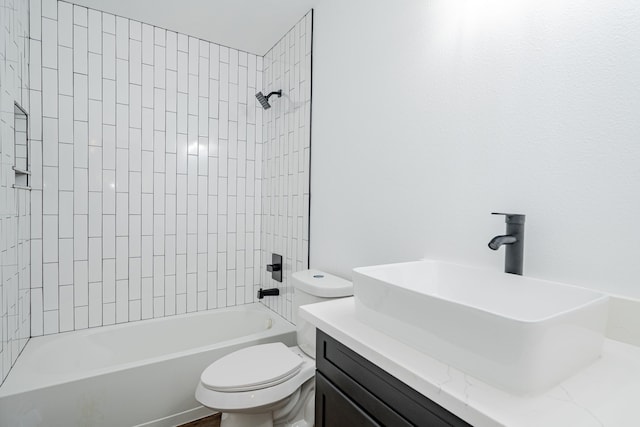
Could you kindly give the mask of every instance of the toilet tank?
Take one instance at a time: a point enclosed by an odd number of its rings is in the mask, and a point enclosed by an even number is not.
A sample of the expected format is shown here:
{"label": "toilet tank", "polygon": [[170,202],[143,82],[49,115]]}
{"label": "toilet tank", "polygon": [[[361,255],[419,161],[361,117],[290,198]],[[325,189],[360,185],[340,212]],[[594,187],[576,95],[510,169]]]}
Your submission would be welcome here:
{"label": "toilet tank", "polygon": [[297,272],[292,275],[294,289],[293,302],[294,316],[297,332],[297,342],[299,347],[309,356],[315,359],[316,343],[316,338],[315,327],[307,322],[299,316],[299,306],[326,301],[337,298],[353,296],[353,286],[351,282],[341,278],[318,270],[311,269]]}

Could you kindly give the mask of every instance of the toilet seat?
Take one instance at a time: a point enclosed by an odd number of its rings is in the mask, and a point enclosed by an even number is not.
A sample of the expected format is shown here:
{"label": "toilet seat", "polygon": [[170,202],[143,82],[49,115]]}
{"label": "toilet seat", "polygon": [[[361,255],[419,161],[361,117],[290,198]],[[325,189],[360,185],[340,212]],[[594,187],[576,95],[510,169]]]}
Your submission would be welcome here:
{"label": "toilet seat", "polygon": [[303,363],[303,358],[293,352],[281,342],[257,345],[241,349],[225,356],[213,363],[202,372],[201,379],[203,386],[210,390],[224,392],[236,392],[257,390],[279,384],[296,375],[300,370]]}
{"label": "toilet seat", "polygon": [[[224,358],[213,363],[203,373],[196,390],[196,399],[207,407],[224,412],[233,412],[240,411],[250,413],[272,405],[287,398],[297,391],[303,383],[313,378],[315,374],[315,361],[307,356],[297,347],[287,348],[283,343],[273,343],[281,345],[268,349],[275,352],[277,357],[292,360],[299,360],[300,362],[296,369],[292,369],[290,364],[286,375],[280,375],[277,380],[272,379],[259,385],[257,381],[241,381],[249,384],[230,384],[237,381],[229,381],[227,390],[214,390],[211,386],[220,386],[221,380],[213,381],[206,373],[215,373],[220,366],[224,366],[228,363],[219,364]],[[266,359],[262,344],[244,349],[226,356],[233,360],[236,354],[246,349],[246,354],[240,356],[254,355],[251,364],[268,364],[279,359]],[[230,389],[243,388],[238,386],[252,387],[251,391],[247,389],[234,391]],[[236,373],[244,369],[238,360]],[[229,377],[233,379],[233,374],[229,373]]]}

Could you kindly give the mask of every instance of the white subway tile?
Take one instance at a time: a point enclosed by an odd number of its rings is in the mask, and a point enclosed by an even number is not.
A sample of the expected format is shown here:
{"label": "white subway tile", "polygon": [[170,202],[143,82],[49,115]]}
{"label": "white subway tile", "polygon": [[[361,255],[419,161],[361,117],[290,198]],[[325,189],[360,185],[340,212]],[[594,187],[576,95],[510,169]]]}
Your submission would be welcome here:
{"label": "white subway tile", "polygon": [[88,23],[88,20],[87,15],[88,11],[86,7],[78,6],[79,5],[74,5],[74,24],[82,26],[87,27]]}
{"label": "white subway tile", "polygon": [[[111,215],[103,214],[103,228],[102,245],[102,249],[103,259],[115,259],[115,243],[116,239],[115,226],[115,214]],[[103,271],[103,279],[105,273]]]}
{"label": "white subway tile", "polygon": [[129,215],[129,255],[130,259],[134,259],[130,257],[141,257],[141,242],[142,238],[141,233],[141,215]]}
{"label": "white subway tile", "polygon": [[142,106],[152,108],[154,107],[154,99],[153,76],[153,70],[154,70],[152,65],[142,64]]}
{"label": "white subway tile", "polygon": [[139,300],[141,297],[141,259],[138,257],[130,257],[129,260],[129,300]]}
{"label": "white subway tile", "polygon": [[102,237],[89,237],[89,282],[98,282],[102,280]]}
{"label": "white subway tile", "polygon": [[[115,302],[115,280],[116,274],[115,263],[116,263],[115,259],[103,259],[103,274],[102,278],[103,286],[103,304],[106,304]],[[106,324],[111,323],[109,322],[105,322]]]}
{"label": "white subway tile", "polygon": [[58,35],[57,21],[43,17],[42,22],[42,66],[53,69],[57,68],[58,62],[57,57]]}
{"label": "white subway tile", "polygon": [[89,326],[89,317],[88,306],[76,306],[74,309],[74,329],[77,330],[87,329]]}
{"label": "white subway tile", "polygon": [[[154,112],[152,108],[142,107],[142,121],[141,138],[142,136],[141,144],[142,150],[147,151],[153,151],[154,144],[153,141],[154,132],[153,125],[154,115],[153,117]],[[144,106],[144,100],[143,103]]]}
{"label": "white subway tile", "polygon": [[102,234],[102,197],[101,193],[97,192],[89,192],[89,196],[88,229],[88,233],[89,237],[100,237]]}
{"label": "white subway tile", "polygon": [[123,59],[117,59],[116,68],[116,103],[127,104],[129,103],[129,66],[127,61]]}
{"label": "white subway tile", "polygon": [[142,128],[142,114],[141,91],[141,86],[133,84],[129,86],[130,93],[129,116],[129,125],[131,128],[140,129]]}
{"label": "white subway tile", "polygon": [[116,31],[116,20],[114,15],[107,13],[103,13],[102,16],[103,32],[115,35]]}
{"label": "white subway tile", "polygon": [[58,9],[58,17],[57,21],[58,25],[58,44],[62,46],[73,47],[73,5],[69,3],[64,2],[60,2]]}
{"label": "white subway tile", "polygon": [[89,327],[94,327],[102,325],[102,282],[98,282],[94,283],[89,283]]}
{"label": "white subway tile", "polygon": [[[43,86],[42,97],[43,98],[42,111],[43,117],[56,118],[58,117],[58,80],[57,71],[49,68],[43,68],[42,73],[42,82]],[[44,118],[43,120],[43,126],[44,124]]]}
{"label": "white subway tile", "polygon": [[153,318],[153,279],[149,278],[142,278],[142,296],[141,301],[142,319],[146,319]]}
{"label": "white subway tile", "polygon": [[165,90],[157,88],[154,89],[154,129],[160,131],[165,131],[165,117],[166,111],[165,104],[166,100],[165,95]]}
{"label": "white subway tile", "polygon": [[115,180],[115,170],[104,170],[103,173],[103,214],[115,214],[115,189],[116,185]]}
{"label": "white subway tile", "polygon": [[128,193],[117,193],[116,198],[117,198],[116,205],[116,236],[127,236],[128,234]]}
{"label": "white subway tile", "polygon": [[43,307],[45,311],[54,310],[58,308],[59,295],[58,286],[58,263],[43,263]]}
{"label": "white subway tile", "polygon": [[102,91],[103,101],[102,107],[103,113],[103,124],[114,125],[116,124],[116,85],[114,80],[102,79],[103,87],[103,93]]}
{"label": "white subway tile", "polygon": [[103,153],[102,151],[103,159],[103,169],[115,170],[116,166],[116,139],[115,126],[109,125],[103,125],[103,139],[102,143]]}
{"label": "white subway tile", "polygon": [[142,24],[138,21],[130,20],[129,23],[129,35],[130,39],[138,41],[142,41]]}
{"label": "white subway tile", "polygon": [[129,106],[124,104],[117,104],[116,109],[116,146],[119,148],[127,148],[129,144],[128,137],[129,139]]}
{"label": "white subway tile", "polygon": [[167,53],[166,58],[167,70],[177,70],[177,34],[171,31],[167,31],[166,36],[166,51]]}
{"label": "white subway tile", "polygon": [[143,234],[142,240],[141,263],[141,273],[142,277],[153,277],[153,236],[144,236]]}
{"label": "white subway tile", "polygon": [[89,100],[88,105],[89,114],[88,115],[88,144],[91,146],[95,146],[99,147],[102,146],[102,129],[103,121],[102,102],[98,100]]}
{"label": "white subway tile", "polygon": [[74,121],[74,135],[73,139],[74,145],[74,156],[73,163],[76,168],[88,168],[88,122],[84,121]]}
{"label": "white subway tile", "polygon": [[61,238],[59,240],[59,285],[73,285],[73,239]]}
{"label": "white subway tile", "polygon": [[[116,280],[125,280],[128,276],[128,260],[129,256],[128,251],[128,237],[124,236],[117,236],[116,239]],[[125,216],[125,221],[127,218]]]}
{"label": "white subway tile", "polygon": [[31,337],[39,336],[43,335],[43,290],[40,286],[40,288],[32,288],[30,296],[31,300],[31,305],[30,309],[31,315],[30,323],[31,327]]}
{"label": "white subway tile", "polygon": [[43,263],[57,263],[58,259],[58,215],[43,215],[43,237],[42,241],[43,249]]}
{"label": "white subway tile", "polygon": [[[58,217],[59,221],[59,238],[73,238],[73,192],[69,191],[62,191],[59,193],[60,209]],[[73,257],[73,251],[71,251],[71,257]],[[72,283],[64,283],[68,285]]]}
{"label": "white subway tile", "polygon": [[44,311],[44,329],[43,331],[45,335],[59,333],[59,325],[58,310],[54,310],[50,311]]}
{"label": "white subway tile", "polygon": [[73,144],[59,144],[59,157],[60,165],[58,170],[59,174],[58,181],[58,189],[60,190],[73,191]]}
{"label": "white subway tile", "polygon": [[128,285],[129,285],[128,280],[118,280],[116,283],[116,323],[123,323],[129,321],[129,303],[128,296],[129,292]]}
{"label": "white subway tile", "polygon": [[88,50],[93,53],[102,54],[102,14],[98,11],[89,8],[88,15]]}
{"label": "white subway tile", "polygon": [[102,35],[102,51],[103,73],[103,78],[108,79],[115,80],[116,76],[116,41],[114,35],[103,32]]}
{"label": "white subway tile", "polygon": [[142,24],[142,62],[145,64],[153,65],[154,48],[153,31],[153,27],[147,24]]}
{"label": "white subway tile", "polygon": [[89,191],[102,191],[102,148],[100,147],[91,146],[89,149],[89,170],[88,179]]}
{"label": "white subway tile", "polygon": [[58,70],[58,86],[59,94],[73,96],[73,51],[70,47],[58,46],[58,54],[60,62]]}
{"label": "white subway tile", "polygon": [[166,52],[164,47],[156,45],[154,48],[154,86],[157,88],[165,88],[166,58]]}
{"label": "white subway tile", "polygon": [[177,37],[178,43],[178,50],[184,52],[188,52],[189,46],[189,39],[187,35],[180,33],[179,33]]}
{"label": "white subway tile", "polygon": [[125,18],[117,16],[116,19],[116,48],[117,58],[122,59],[128,59],[129,53],[128,46],[129,48],[129,20]]}
{"label": "white subway tile", "polygon": [[29,0],[29,25],[30,39],[41,40],[42,7],[42,0]]}
{"label": "white subway tile", "polygon": [[[74,260],[79,261],[84,261],[88,260],[88,215],[74,215]],[[78,305],[85,305],[83,304],[75,304]]]}
{"label": "white subway tile", "polygon": [[59,107],[58,136],[58,141],[70,144],[73,144],[73,98],[69,96],[58,96]]}
{"label": "white subway tile", "polygon": [[59,323],[59,331],[62,332],[70,331],[74,329],[74,318],[73,295],[73,288],[72,284],[67,286],[60,286],[59,293],[60,291]]}
{"label": "white subway tile", "polygon": [[130,83],[134,83],[140,85],[142,82],[142,43],[138,41],[134,40],[130,40],[130,50],[129,65]]}
{"label": "white subway tile", "polygon": [[87,74],[88,45],[88,32],[86,27],[75,25],[73,34],[74,40],[74,44],[73,48],[74,54],[74,72],[78,73]]}

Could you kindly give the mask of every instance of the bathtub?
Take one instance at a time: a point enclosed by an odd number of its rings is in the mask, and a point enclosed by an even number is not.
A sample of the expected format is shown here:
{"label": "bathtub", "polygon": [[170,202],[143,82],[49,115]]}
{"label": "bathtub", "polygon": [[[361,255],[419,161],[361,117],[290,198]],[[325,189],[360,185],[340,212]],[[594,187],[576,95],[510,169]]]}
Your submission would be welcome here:
{"label": "bathtub", "polygon": [[295,327],[259,303],[241,306],[33,338],[28,343],[0,389],[0,427],[55,426],[141,426],[156,427],[177,425],[211,414],[210,410],[202,407],[194,398],[194,392],[202,371],[215,360],[237,349],[255,344],[280,341],[290,346],[295,344]]}

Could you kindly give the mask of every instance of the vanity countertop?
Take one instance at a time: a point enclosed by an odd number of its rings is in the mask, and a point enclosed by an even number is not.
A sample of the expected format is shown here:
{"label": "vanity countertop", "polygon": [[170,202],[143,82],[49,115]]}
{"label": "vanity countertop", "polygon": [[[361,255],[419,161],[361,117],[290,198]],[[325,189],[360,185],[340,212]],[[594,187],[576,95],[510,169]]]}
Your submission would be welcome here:
{"label": "vanity countertop", "polygon": [[640,347],[609,339],[605,340],[602,357],[586,369],[546,392],[535,396],[518,396],[502,391],[422,353],[372,328],[356,319],[354,298],[350,297],[301,307],[300,316],[422,394],[474,426],[512,426],[551,427],[556,426],[605,427],[636,427],[640,425]]}

